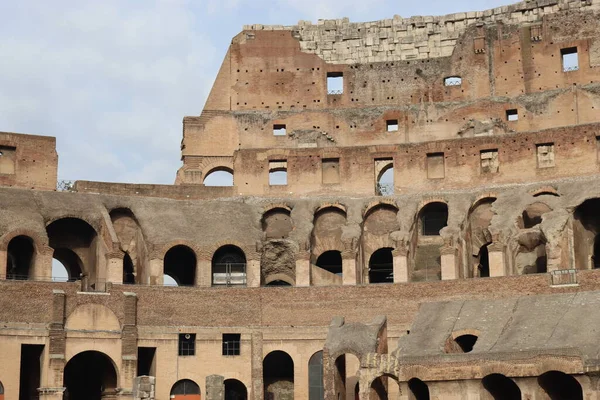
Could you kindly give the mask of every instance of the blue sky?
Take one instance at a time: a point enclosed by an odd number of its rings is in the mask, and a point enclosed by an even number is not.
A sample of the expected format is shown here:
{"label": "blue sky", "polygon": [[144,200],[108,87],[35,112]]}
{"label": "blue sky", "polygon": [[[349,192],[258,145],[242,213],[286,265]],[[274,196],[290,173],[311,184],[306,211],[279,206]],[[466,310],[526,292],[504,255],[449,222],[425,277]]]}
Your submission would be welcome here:
{"label": "blue sky", "polygon": [[512,3],[505,0],[446,1],[354,0],[156,0],[94,0],[12,1],[0,0],[0,109],[0,131],[17,132],[56,136],[59,155],[59,178],[148,183],[173,183],[180,160],[181,123],[184,115],[199,115],[231,38],[241,31],[243,25],[255,23],[293,25],[299,20],[349,17],[351,21],[366,21],[389,18],[396,14],[405,17],[416,15],[439,15],[463,11],[482,10]]}

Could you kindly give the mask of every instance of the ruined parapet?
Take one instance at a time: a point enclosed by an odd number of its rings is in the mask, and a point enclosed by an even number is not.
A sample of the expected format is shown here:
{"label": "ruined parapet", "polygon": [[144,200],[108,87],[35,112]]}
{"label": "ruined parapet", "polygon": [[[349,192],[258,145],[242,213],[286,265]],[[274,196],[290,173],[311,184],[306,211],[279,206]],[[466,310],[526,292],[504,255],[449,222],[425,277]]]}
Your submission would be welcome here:
{"label": "ruined parapet", "polygon": [[135,378],[133,390],[133,400],[155,400],[155,388],[156,378],[152,376],[140,376]]}
{"label": "ruined parapet", "polygon": [[[567,10],[600,10],[600,0],[577,1],[559,0],[533,0],[482,11],[463,12],[441,16],[414,16],[406,19],[396,15],[392,18],[372,22],[358,23],[350,22],[348,18],[333,20],[319,20],[315,26],[309,21],[300,21],[296,26],[268,26],[257,24],[244,26],[244,30],[289,30],[299,40],[302,51],[315,54],[329,63],[346,64],[395,61],[444,57],[452,54],[460,36],[471,27],[500,22],[508,25],[541,23],[544,16]],[[484,36],[479,50],[474,42],[475,51],[485,52]]]}
{"label": "ruined parapet", "polygon": [[337,399],[345,390],[345,377],[340,376],[343,369],[345,375],[346,363],[345,355],[350,353],[359,359],[361,369],[365,365],[367,357],[371,353],[383,354],[387,353],[387,319],[384,315],[375,317],[371,323],[345,323],[344,317],[333,317],[329,329],[323,352],[323,370],[325,399]]}

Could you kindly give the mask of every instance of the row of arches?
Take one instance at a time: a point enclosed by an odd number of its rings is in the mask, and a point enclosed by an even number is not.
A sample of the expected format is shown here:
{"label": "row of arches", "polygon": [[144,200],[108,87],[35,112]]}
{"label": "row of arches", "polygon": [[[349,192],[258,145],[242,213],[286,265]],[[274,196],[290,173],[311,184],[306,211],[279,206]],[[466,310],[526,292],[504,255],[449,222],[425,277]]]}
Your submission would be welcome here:
{"label": "row of arches", "polygon": [[[549,371],[535,378],[535,382],[537,388],[528,384],[527,391],[541,391],[551,400],[584,400],[582,385],[572,376],[559,371],[553,371]],[[481,379],[481,384],[479,398],[488,400],[520,400],[524,399],[521,389],[516,381],[500,373],[492,373]],[[434,397],[431,395],[429,385],[425,382],[417,378],[412,378],[406,382],[406,386],[410,400],[429,400]],[[370,389],[371,394],[370,399],[388,400],[388,376],[382,376],[372,381]],[[397,380],[393,377],[389,376],[390,379]],[[355,390],[358,394],[358,385]],[[351,400],[350,396],[345,399]]]}

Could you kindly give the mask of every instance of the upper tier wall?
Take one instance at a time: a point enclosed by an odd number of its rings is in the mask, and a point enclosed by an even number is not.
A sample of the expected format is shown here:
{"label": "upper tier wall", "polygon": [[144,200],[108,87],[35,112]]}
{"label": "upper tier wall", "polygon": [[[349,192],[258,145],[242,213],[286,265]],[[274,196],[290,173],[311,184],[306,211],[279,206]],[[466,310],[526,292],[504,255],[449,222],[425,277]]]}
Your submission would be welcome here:
{"label": "upper tier wall", "polygon": [[290,30],[299,41],[302,51],[315,54],[329,63],[342,64],[350,64],[376,62],[385,62],[451,56],[459,38],[471,25],[492,23],[517,24],[541,22],[544,16],[565,10],[600,10],[600,0],[533,0],[482,11],[463,12],[441,16],[413,16],[407,19],[397,15],[390,19],[361,23],[350,22],[348,18],[333,20],[319,20],[317,26],[308,21],[299,21],[298,25],[292,26],[273,25],[269,26],[257,24],[244,26],[244,30]]}

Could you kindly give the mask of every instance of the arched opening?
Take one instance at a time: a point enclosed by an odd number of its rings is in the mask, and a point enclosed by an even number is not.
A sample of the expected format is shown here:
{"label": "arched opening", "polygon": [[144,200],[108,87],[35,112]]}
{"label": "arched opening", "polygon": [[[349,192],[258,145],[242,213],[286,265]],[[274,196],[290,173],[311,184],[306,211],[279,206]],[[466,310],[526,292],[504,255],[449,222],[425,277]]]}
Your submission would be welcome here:
{"label": "arched opening", "polygon": [[271,287],[280,287],[287,286],[291,287],[292,285],[288,282],[281,280],[274,280],[269,282],[264,286]]}
{"label": "arched opening", "polygon": [[9,243],[7,249],[7,256],[6,279],[27,280],[31,275],[33,267],[34,251],[35,253],[33,240],[26,236],[21,235],[13,238]]}
{"label": "arched opening", "polygon": [[246,386],[240,381],[236,379],[226,379],[224,382],[224,387],[225,391],[224,398],[226,400],[247,400],[248,396]]}
{"label": "arched opening", "polygon": [[477,267],[477,272],[479,277],[490,277],[489,255],[488,246],[489,245],[486,245],[481,247],[479,254],[479,263]]}
{"label": "arched opening", "polygon": [[263,215],[262,222],[262,227],[267,240],[274,239],[283,239],[287,238],[293,227],[291,218],[290,211],[284,208],[276,208],[268,211]]}
{"label": "arched opening", "polygon": [[422,236],[438,236],[443,228],[447,226],[448,214],[448,208],[446,204],[441,202],[432,202],[423,207],[420,213],[421,230]]}
{"label": "arched opening", "polygon": [[266,356],[263,361],[264,398],[274,400],[292,400],[294,397],[294,364],[292,358],[285,351],[273,351]]}
{"label": "arched opening", "polygon": [[574,248],[572,252],[575,257],[575,267],[578,269],[590,269],[599,264],[600,254],[596,252],[600,250],[600,246],[597,246],[597,238],[600,233],[600,198],[596,198],[587,200],[577,207],[573,215],[573,242]]}
{"label": "arched opening", "polygon": [[239,247],[231,245],[227,245],[219,248],[214,254],[212,260],[212,286],[246,286],[246,258],[244,253]]}
{"label": "arched opening", "polygon": [[54,252],[52,263],[52,280],[56,282],[73,282],[81,279],[81,261],[77,255],[69,250],[65,249],[62,249]]}
{"label": "arched opening", "polygon": [[117,381],[117,372],[113,362],[106,354],[96,351],[85,351],[74,356],[66,365],[64,371],[65,398],[73,400],[85,399],[88,400],[101,400],[104,396],[116,395]]}
{"label": "arched opening", "polygon": [[537,380],[539,385],[546,393],[551,400],[583,400],[583,393],[582,388],[578,381],[572,376],[559,371],[549,371],[539,376]]}
{"label": "arched opening", "polygon": [[534,227],[538,225],[542,222],[542,218],[545,213],[552,211],[552,210],[547,204],[540,202],[536,202],[527,206],[525,210],[524,210],[518,223],[519,227],[523,229],[529,229]]}
{"label": "arched opening", "polygon": [[429,400],[430,396],[429,389],[427,384],[421,380],[417,378],[413,378],[408,381],[409,393],[409,400]]}
{"label": "arched opening", "polygon": [[49,240],[49,246],[54,249],[53,257],[64,266],[68,274],[68,280],[72,281],[80,279],[82,274],[86,274],[89,279],[89,284],[91,288],[95,287],[95,273],[97,252],[96,250],[97,234],[93,227],[83,220],[75,218],[64,218],[55,221],[50,224],[46,228]]}
{"label": "arched opening", "polygon": [[372,254],[369,261],[369,283],[393,283],[393,259],[392,248],[382,248]]}
{"label": "arched opening", "polygon": [[496,400],[521,400],[521,391],[517,384],[511,379],[501,374],[490,374],[482,379],[482,384],[486,391]]}
{"label": "arched opening", "polygon": [[135,279],[133,262],[132,262],[131,258],[128,253],[124,253],[123,264],[123,283],[126,284],[135,284]]}
{"label": "arched opening", "polygon": [[346,353],[348,354],[343,354],[337,357],[335,361],[334,376],[334,386],[337,399],[345,400],[346,399],[350,400],[355,398],[355,390],[358,385],[358,372],[360,368],[360,361],[354,354]]}
{"label": "arched opening", "polygon": [[4,400],[4,387],[1,381],[0,383],[0,400]]}
{"label": "arched opening", "polygon": [[269,185],[273,186],[282,185],[287,185],[287,160],[275,160],[273,161],[269,161]]}
{"label": "arched opening", "polygon": [[382,376],[373,380],[371,384],[370,391],[370,396],[369,396],[371,400],[388,400],[388,376]]}
{"label": "arched opening", "polygon": [[462,335],[455,338],[455,341],[461,349],[463,353],[468,353],[472,351],[474,346],[477,341],[478,337],[476,335],[468,334],[464,334],[466,335]]}
{"label": "arched opening", "polygon": [[200,386],[193,381],[189,379],[183,379],[176,382],[172,387],[170,393],[170,399],[181,400],[200,400],[201,398]]}
{"label": "arched opening", "polygon": [[317,266],[330,273],[335,275],[342,276],[343,271],[342,266],[342,257],[340,251],[333,250],[331,251],[327,251],[321,254],[318,258],[316,264]]}
{"label": "arched opening", "polygon": [[380,196],[386,196],[394,194],[394,172],[393,161],[392,161],[381,170],[378,176],[376,188],[376,194]]}
{"label": "arched opening", "polygon": [[164,274],[163,277],[163,286],[172,287],[177,287],[178,285],[177,281],[172,277],[166,274]]}
{"label": "arched opening", "polygon": [[309,360],[308,367],[309,395],[309,400],[324,400],[323,368],[323,351],[319,351],[314,353]]}
{"label": "arched opening", "polygon": [[164,274],[170,276],[176,281],[178,286],[192,286],[195,284],[196,268],[196,256],[192,249],[183,245],[178,245],[171,248],[165,255],[163,264],[164,266]]}
{"label": "arched opening", "polygon": [[225,187],[234,185],[234,177],[233,172],[229,169],[224,168],[220,169],[218,168],[210,171],[205,177],[203,181],[204,186],[210,186]]}

